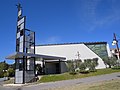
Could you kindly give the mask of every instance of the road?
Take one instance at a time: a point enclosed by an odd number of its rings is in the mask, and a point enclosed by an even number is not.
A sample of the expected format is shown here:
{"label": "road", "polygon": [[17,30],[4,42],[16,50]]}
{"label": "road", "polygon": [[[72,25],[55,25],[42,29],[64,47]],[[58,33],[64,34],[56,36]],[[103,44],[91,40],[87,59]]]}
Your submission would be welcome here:
{"label": "road", "polygon": [[[9,87],[5,88],[5,89],[4,88],[4,87],[0,87],[0,89],[1,90],[45,90],[52,88],[65,87],[66,86],[80,84],[86,84],[98,82],[103,81],[115,79],[120,79],[120,73],[114,73],[112,74],[108,74],[104,75],[96,76],[89,77],[80,79],[68,80],[62,81],[52,82],[46,83],[42,83],[34,85],[30,85],[22,87]],[[1,88],[2,88],[4,89],[2,89]]]}

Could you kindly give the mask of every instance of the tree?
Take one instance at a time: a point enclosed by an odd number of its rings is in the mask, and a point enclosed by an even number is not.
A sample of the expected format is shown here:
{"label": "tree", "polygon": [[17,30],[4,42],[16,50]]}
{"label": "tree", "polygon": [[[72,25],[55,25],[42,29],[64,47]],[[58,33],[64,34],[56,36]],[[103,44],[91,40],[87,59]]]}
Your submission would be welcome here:
{"label": "tree", "polygon": [[15,63],[11,64],[9,64],[9,68],[13,68],[15,71]]}
{"label": "tree", "polygon": [[71,72],[75,72],[75,68],[74,61],[72,60],[68,60],[67,63],[68,71]]}
{"label": "tree", "polygon": [[0,62],[0,77],[4,77],[4,73],[6,73],[4,71],[8,69],[9,65],[4,61],[2,62]]}
{"label": "tree", "polygon": [[73,60],[67,60],[68,71],[69,70],[71,72],[75,72],[79,67],[82,62],[80,59],[75,59]]}
{"label": "tree", "polygon": [[79,66],[80,72],[82,72],[86,70],[86,65],[83,61]]}
{"label": "tree", "polygon": [[6,70],[7,70],[9,66],[5,61],[4,62],[0,62],[0,70],[3,70],[1,71]]}
{"label": "tree", "polygon": [[78,59],[75,59],[75,62],[76,68],[79,68],[80,64],[81,66],[82,60]]}
{"label": "tree", "polygon": [[13,77],[15,74],[15,72],[13,68],[9,68],[7,71],[9,77]]}
{"label": "tree", "polygon": [[8,77],[9,75],[9,73],[7,71],[3,73],[4,75],[4,77]]}
{"label": "tree", "polygon": [[14,74],[15,72],[14,67],[15,69],[15,64],[10,64],[12,65],[7,64],[4,60],[4,62],[0,62],[0,75],[1,79],[3,77],[8,77],[8,76],[12,77],[16,74]]}
{"label": "tree", "polygon": [[110,69],[113,65],[114,67],[117,63],[117,59],[114,57],[104,57],[103,60],[106,66],[107,65],[108,65]]}
{"label": "tree", "polygon": [[2,70],[0,68],[0,78],[4,77],[4,74]]}
{"label": "tree", "polygon": [[98,64],[98,58],[92,58],[94,59],[90,59],[84,60],[84,64],[85,63],[87,68],[91,71],[95,71],[97,69],[95,68]]}
{"label": "tree", "polygon": [[67,60],[67,64],[68,70],[70,73],[76,73],[74,72],[78,71],[82,73],[87,73],[90,71],[86,70],[87,68],[91,71],[95,71],[96,69],[95,68],[98,64],[98,58],[94,58],[92,59],[88,59],[84,60],[84,62],[82,62],[82,61],[77,59],[73,60]]}

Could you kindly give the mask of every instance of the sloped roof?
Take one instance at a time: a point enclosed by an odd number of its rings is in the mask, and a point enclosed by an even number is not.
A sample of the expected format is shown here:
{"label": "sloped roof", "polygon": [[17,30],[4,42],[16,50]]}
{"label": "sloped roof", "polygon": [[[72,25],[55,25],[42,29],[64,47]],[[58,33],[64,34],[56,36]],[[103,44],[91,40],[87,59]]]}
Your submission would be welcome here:
{"label": "sloped roof", "polygon": [[6,57],[6,59],[16,60],[15,59],[15,58],[19,58],[23,56],[29,56],[37,58],[42,58],[46,60],[56,60],[61,59],[65,60],[67,58],[63,57],[53,56],[45,55],[37,54],[27,53],[19,52],[15,52],[15,53]]}

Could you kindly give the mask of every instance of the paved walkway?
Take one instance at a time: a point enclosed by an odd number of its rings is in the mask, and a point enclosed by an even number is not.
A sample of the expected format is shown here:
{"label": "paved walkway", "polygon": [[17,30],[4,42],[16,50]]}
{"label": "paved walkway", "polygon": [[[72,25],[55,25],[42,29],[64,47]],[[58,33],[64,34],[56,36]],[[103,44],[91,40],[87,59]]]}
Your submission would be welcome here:
{"label": "paved walkway", "polygon": [[96,82],[108,80],[116,79],[120,79],[120,73],[112,73],[114,74],[109,74],[97,76],[89,77],[80,79],[68,80],[62,81],[52,82],[40,84],[36,85],[23,87],[23,89],[21,90],[41,90],[53,88],[63,87],[71,85],[79,84],[83,83],[86,84]]}
{"label": "paved walkway", "polygon": [[[15,87],[17,88],[11,87],[12,89],[11,90],[44,90],[52,88],[65,87],[66,86],[78,84],[86,84],[102,81],[116,79],[120,79],[120,73],[114,73],[112,74],[108,74],[104,75],[96,76],[89,77],[80,79],[69,80],[61,81],[54,82],[44,83],[33,85],[26,86],[22,87]],[[7,90],[7,89],[1,89],[0,87],[0,90]],[[11,89],[8,89],[9,90]]]}

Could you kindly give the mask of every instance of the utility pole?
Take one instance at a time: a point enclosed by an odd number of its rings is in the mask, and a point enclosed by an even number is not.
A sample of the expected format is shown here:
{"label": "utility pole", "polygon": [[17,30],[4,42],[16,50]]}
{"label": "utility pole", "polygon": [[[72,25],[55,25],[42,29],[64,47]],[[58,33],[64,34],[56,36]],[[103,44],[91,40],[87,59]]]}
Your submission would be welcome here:
{"label": "utility pole", "polygon": [[114,32],[113,44],[115,42],[117,48],[118,54],[118,59],[120,59],[120,55],[119,48],[118,41],[116,37],[116,34]]}

